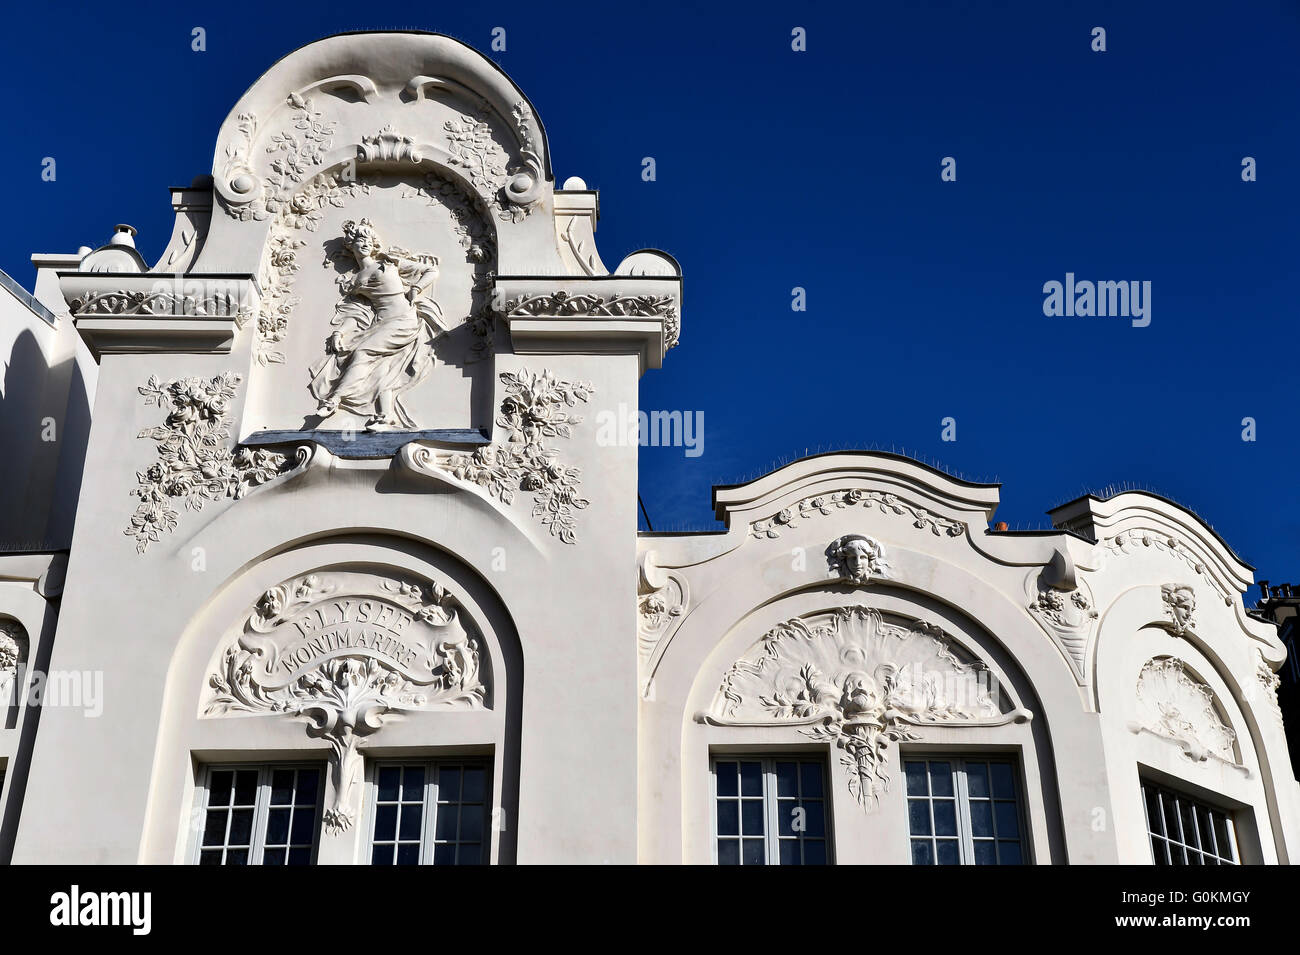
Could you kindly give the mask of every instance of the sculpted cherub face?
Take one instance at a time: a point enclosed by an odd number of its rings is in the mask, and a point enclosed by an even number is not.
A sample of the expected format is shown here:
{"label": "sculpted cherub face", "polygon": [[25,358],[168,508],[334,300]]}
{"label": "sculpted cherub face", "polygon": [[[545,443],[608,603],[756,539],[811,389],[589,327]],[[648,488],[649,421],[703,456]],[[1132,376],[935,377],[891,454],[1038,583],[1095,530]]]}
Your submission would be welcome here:
{"label": "sculpted cherub face", "polygon": [[836,539],[827,550],[832,563],[833,569],[837,570],[842,578],[857,583],[865,583],[874,576],[887,576],[888,566],[884,558],[883,550],[877,541],[865,536],[855,534]]}
{"label": "sculpted cherub face", "polygon": [[869,575],[871,570],[871,559],[873,555],[873,550],[864,540],[849,540],[841,550],[841,558],[849,575],[855,579],[863,579]]}

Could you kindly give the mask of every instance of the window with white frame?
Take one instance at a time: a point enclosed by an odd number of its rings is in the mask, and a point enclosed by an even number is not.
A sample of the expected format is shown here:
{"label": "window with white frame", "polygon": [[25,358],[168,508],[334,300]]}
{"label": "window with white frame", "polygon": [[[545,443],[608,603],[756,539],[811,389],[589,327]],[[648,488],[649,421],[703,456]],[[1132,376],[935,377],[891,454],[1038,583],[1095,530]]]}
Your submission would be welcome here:
{"label": "window with white frame", "polygon": [[371,788],[370,862],[377,865],[449,865],[484,864],[489,860],[490,844],[489,807],[489,770],[485,760],[439,760],[435,761],[379,763],[373,769]]}
{"label": "window with white frame", "polygon": [[831,860],[828,835],[824,759],[803,757],[750,758],[733,756],[715,758],[712,763],[714,798],[715,862],[726,865],[751,864],[799,865],[828,864]]}
{"label": "window with white frame", "polygon": [[321,766],[295,766],[271,764],[258,766],[207,766],[203,771],[201,792],[203,827],[197,850],[197,862],[202,865],[310,865],[315,861],[324,776]]}
{"label": "window with white frame", "polygon": [[908,826],[912,865],[997,865],[1021,864],[1025,861],[1022,806],[1014,761],[1003,759],[921,757],[903,759],[907,793]]}
{"label": "window with white frame", "polygon": [[1149,834],[1155,865],[1232,865],[1239,864],[1234,826],[1228,812],[1168,788],[1143,780],[1142,789]]}

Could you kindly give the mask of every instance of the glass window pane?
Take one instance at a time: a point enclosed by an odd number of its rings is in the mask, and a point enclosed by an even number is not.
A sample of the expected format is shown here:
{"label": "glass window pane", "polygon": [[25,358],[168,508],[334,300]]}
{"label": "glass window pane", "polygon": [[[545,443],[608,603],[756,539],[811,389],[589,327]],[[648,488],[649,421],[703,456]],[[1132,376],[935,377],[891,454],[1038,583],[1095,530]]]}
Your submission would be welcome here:
{"label": "glass window pane", "polygon": [[1003,865],[1019,865],[1023,864],[1021,848],[1019,842],[1003,841],[998,841],[999,862]]}
{"label": "glass window pane", "polygon": [[425,779],[425,766],[418,765],[405,767],[403,774],[402,800],[409,802],[423,802]]}
{"label": "glass window pane", "polygon": [[308,809],[298,808],[294,810],[292,823],[291,836],[293,845],[305,845],[310,846],[314,841],[316,827],[314,814]]}
{"label": "glass window pane", "polygon": [[720,865],[740,865],[740,849],[739,840],[735,839],[718,839],[718,861]]}
{"label": "glass window pane", "polygon": [[1001,798],[1014,799],[1016,795],[1012,766],[1008,763],[990,763],[990,770],[992,785],[992,794],[994,798]]}
{"label": "glass window pane", "polygon": [[810,801],[804,803],[806,828],[804,833],[805,837],[822,837],[826,835],[824,803],[820,801]]}
{"label": "glass window pane", "polygon": [[933,865],[934,861],[933,848],[930,840],[911,839],[912,861],[912,865]]}
{"label": "glass window pane", "polygon": [[1019,822],[1017,805],[1012,802],[997,801],[995,805],[995,816],[998,838],[1019,838]]}
{"label": "glass window pane", "polygon": [[293,866],[306,866],[311,864],[312,849],[309,847],[298,847],[296,848],[290,848],[288,852],[288,865]]}
{"label": "glass window pane", "polygon": [[269,848],[264,851],[263,860],[263,865],[285,865],[287,858],[287,850],[284,848]]}
{"label": "glass window pane", "polygon": [[934,799],[933,808],[935,831],[936,836],[957,836],[956,805],[955,800],[947,799]]}
{"label": "glass window pane", "polygon": [[803,842],[804,865],[826,865],[828,860],[827,853],[826,841],[822,839],[808,839]]}
{"label": "glass window pane", "polygon": [[806,812],[802,811],[795,799],[780,799],[778,803],[777,811],[778,831],[779,836],[794,836],[796,832],[795,825],[797,821],[806,822]]}
{"label": "glass window pane", "polygon": [[782,839],[779,843],[779,865],[797,865],[802,864],[799,849],[799,841],[792,839]]}
{"label": "glass window pane", "polygon": [[293,787],[295,774],[293,770],[277,769],[271,773],[271,805],[283,806],[292,804]]}
{"label": "glass window pane", "polygon": [[1159,835],[1165,835],[1158,793],[1155,789],[1146,788],[1145,793],[1147,808],[1147,817],[1149,829],[1152,833]]}
{"label": "glass window pane", "polygon": [[740,764],[741,794],[747,796],[761,796],[763,792],[762,787],[762,780],[761,763],[756,761],[747,761]]}
{"label": "glass window pane", "polygon": [[315,769],[304,769],[298,771],[298,775],[295,804],[299,806],[315,806],[319,784],[319,771]]}
{"label": "glass window pane", "polygon": [[229,811],[221,810],[214,811],[210,810],[207,815],[202,845],[207,846],[223,846],[226,841],[226,829]]}
{"label": "glass window pane", "polygon": [[438,801],[458,802],[460,798],[460,784],[461,774],[459,766],[444,766],[439,770],[438,791]]}
{"label": "glass window pane", "polygon": [[461,798],[462,802],[471,803],[479,803],[486,800],[486,773],[484,768],[480,766],[468,766],[464,768],[463,781],[463,790]]}
{"label": "glass window pane", "polygon": [[234,772],[222,770],[210,772],[208,805],[213,806],[229,806],[233,789]]}
{"label": "glass window pane", "polygon": [[399,838],[406,841],[418,841],[421,834],[422,812],[422,804],[406,804],[401,807],[400,818]]}
{"label": "glass window pane", "polygon": [[397,818],[397,805],[384,805],[377,807],[374,839],[378,841],[387,841],[395,838]]}
{"label": "glass window pane", "polygon": [[909,799],[909,829],[911,835],[931,835],[931,826],[929,804],[928,800],[916,799]]}
{"label": "glass window pane", "polygon": [[714,765],[717,782],[717,795],[722,796],[738,796],[738,765],[734,762],[719,762]]}
{"label": "glass window pane", "polygon": [[435,839],[441,841],[455,841],[457,833],[459,805],[455,804],[438,805],[435,823]]}
{"label": "glass window pane", "polygon": [[398,784],[402,768],[394,766],[384,766],[379,769],[377,776],[377,800],[384,802],[397,801],[399,794]]}
{"label": "glass window pane", "polygon": [[946,761],[930,761],[929,766],[931,793],[937,796],[953,796],[953,789],[952,768],[950,763]]}
{"label": "glass window pane", "polygon": [[806,799],[813,798],[821,798],[823,794],[822,774],[820,762],[804,761],[800,766],[802,789],[801,796]]}
{"label": "glass window pane", "polygon": [[743,865],[761,865],[765,862],[764,843],[762,839],[744,839],[742,851]]}
{"label": "glass window pane", "polygon": [[973,837],[989,837],[994,836],[992,804],[987,800],[978,801],[972,800],[970,804],[971,822],[971,832]]}
{"label": "glass window pane", "polygon": [[974,863],[977,865],[997,865],[997,854],[994,842],[990,840],[978,840],[973,843],[974,851]]}
{"label": "glass window pane", "polygon": [[277,808],[269,811],[265,841],[267,845],[286,845],[288,838],[291,809],[286,808]]}
{"label": "glass window pane", "polygon": [[905,762],[905,771],[907,783],[906,793],[912,796],[928,794],[926,766],[923,761],[911,760]]}
{"label": "glass window pane", "polygon": [[984,798],[990,795],[989,789],[988,768],[987,763],[977,762],[967,762],[965,765],[969,794],[973,798]]}
{"label": "glass window pane", "polygon": [[225,862],[226,865],[248,865],[249,853],[247,849],[231,849],[226,853]]}
{"label": "glass window pane", "polygon": [[718,817],[718,834],[722,836],[730,836],[739,835],[739,810],[738,801],[730,799],[726,800],[719,800],[717,809]]}
{"label": "glass window pane", "polygon": [[761,835],[765,832],[764,819],[764,805],[763,801],[755,799],[742,800],[741,818],[742,824],[742,835]]}
{"label": "glass window pane", "polygon": [[1167,829],[1166,836],[1173,840],[1182,841],[1182,836],[1179,820],[1179,813],[1175,797],[1169,792],[1161,792],[1160,796],[1163,807],[1165,823]]}
{"label": "glass window pane", "polygon": [[416,843],[405,843],[398,846],[396,860],[396,865],[411,866],[419,864],[420,846]]}
{"label": "glass window pane", "polygon": [[434,850],[434,865],[454,865],[457,861],[457,848],[455,844],[451,843],[444,843],[435,845]]}
{"label": "glass window pane", "polygon": [[252,829],[254,812],[251,808],[231,811],[231,821],[227,845],[246,846],[251,844]]}
{"label": "glass window pane", "polygon": [[1180,800],[1180,805],[1183,839],[1188,846],[1199,848],[1200,846],[1197,833],[1197,829],[1193,806],[1187,800]]}
{"label": "glass window pane", "polygon": [[1212,816],[1216,841],[1219,848],[1218,854],[1221,858],[1235,861],[1235,856],[1232,850],[1232,845],[1228,831],[1226,814],[1216,812]]}
{"label": "glass window pane", "polygon": [[486,807],[482,804],[461,806],[459,839],[464,842],[482,842],[484,835]]}
{"label": "glass window pane", "polygon": [[377,844],[372,847],[371,865],[389,865],[393,864],[394,852],[394,847],[390,844]]}
{"label": "glass window pane", "polygon": [[960,865],[960,858],[958,842],[954,839],[941,839],[936,841],[937,861],[939,865]]}
{"label": "glass window pane", "polygon": [[775,772],[777,784],[777,795],[781,797],[795,797],[799,795],[798,788],[798,763],[779,760],[775,765]]}
{"label": "glass window pane", "polygon": [[240,770],[235,773],[235,783],[234,804],[242,806],[250,806],[255,805],[258,774],[257,770]]}
{"label": "glass window pane", "polygon": [[200,865],[222,865],[223,850],[218,849],[216,850],[205,850],[200,853]]}

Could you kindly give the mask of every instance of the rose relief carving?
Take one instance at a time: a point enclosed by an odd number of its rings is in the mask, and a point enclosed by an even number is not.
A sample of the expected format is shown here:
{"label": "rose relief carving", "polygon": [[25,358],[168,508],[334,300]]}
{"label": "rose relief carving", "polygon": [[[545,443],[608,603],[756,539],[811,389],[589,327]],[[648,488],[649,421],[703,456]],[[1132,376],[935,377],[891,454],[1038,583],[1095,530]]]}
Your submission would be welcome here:
{"label": "rose relief carving", "polygon": [[1102,540],[1100,544],[1108,553],[1116,555],[1133,555],[1147,548],[1169,555],[1179,560],[1205,579],[1227,604],[1231,604],[1233,598],[1209,573],[1203,561],[1183,543],[1167,533],[1151,529],[1138,528],[1123,531],[1113,537]]}
{"label": "rose relief carving", "polygon": [[241,630],[228,641],[210,677],[202,714],[209,717],[237,714],[280,714],[307,720],[309,733],[330,745],[334,799],[323,816],[327,828],[334,833],[350,830],[359,815],[363,740],[380,730],[389,716],[400,711],[485,708],[490,692],[478,638],[466,628],[458,601],[441,586],[417,579],[359,572],[331,572],[303,576],[266,591],[244,621]]}
{"label": "rose relief carving", "polygon": [[797,527],[800,520],[818,516],[831,515],[834,511],[859,506],[869,509],[879,508],[882,513],[910,517],[915,528],[930,530],[935,536],[958,537],[967,529],[964,523],[935,515],[890,493],[854,488],[850,488],[807,497],[767,518],[752,522],[750,526],[751,535],[756,538],[778,539],[784,529]]}
{"label": "rose relief carving", "polygon": [[549,438],[572,438],[573,428],[584,419],[566,410],[588,400],[594,392],[591,382],[559,380],[546,370],[539,374],[523,371],[500,373],[506,395],[495,423],[505,431],[504,439],[468,452],[445,452],[421,446],[410,446],[402,451],[404,463],[418,471],[437,470],[479,487],[505,505],[512,504],[517,490],[533,492],[532,516],[564,543],[576,544],[576,513],[591,503],[580,495],[581,469],[561,463],[558,450],[549,446]]}
{"label": "rose relief carving", "polygon": [[230,448],[230,404],[235,399],[240,376],[229,371],[209,379],[190,377],[164,382],[154,375],[139,391],[147,404],[168,409],[163,425],[140,431],[137,437],[156,441],[158,460],[146,470],[137,472],[138,486],[130,492],[140,500],[125,534],[136,538],[137,552],[144,553],[150,543],[160,541],[162,533],[176,530],[179,516],[174,502],[181,501],[184,507],[198,512],[207,502],[241,498],[248,490],[289,472],[303,462],[304,450],[294,457],[260,448]]}
{"label": "rose relief carving", "polygon": [[1170,583],[1161,586],[1161,596],[1167,613],[1171,619],[1173,632],[1181,637],[1187,630],[1196,626],[1193,616],[1196,606],[1195,591],[1189,586]]}
{"label": "rose relief carving", "polygon": [[719,726],[799,726],[803,735],[835,744],[852,794],[867,811],[889,786],[888,758],[890,742],[918,739],[917,729],[926,726],[991,726],[1028,720],[1032,715],[1024,709],[1002,710],[997,682],[985,665],[959,660],[949,638],[939,628],[917,621],[890,622],[876,609],[857,606],[840,608],[788,621],[772,629],[726,672],[711,709],[698,719]]}
{"label": "rose relief carving", "polygon": [[1133,729],[1144,729],[1178,743],[1187,757],[1195,761],[1203,761],[1211,756],[1232,764],[1239,764],[1235,747],[1236,733],[1225,724],[1219,713],[1213,690],[1187,670],[1182,661],[1171,657],[1149,659],[1142,669],[1137,684],[1139,722]]}

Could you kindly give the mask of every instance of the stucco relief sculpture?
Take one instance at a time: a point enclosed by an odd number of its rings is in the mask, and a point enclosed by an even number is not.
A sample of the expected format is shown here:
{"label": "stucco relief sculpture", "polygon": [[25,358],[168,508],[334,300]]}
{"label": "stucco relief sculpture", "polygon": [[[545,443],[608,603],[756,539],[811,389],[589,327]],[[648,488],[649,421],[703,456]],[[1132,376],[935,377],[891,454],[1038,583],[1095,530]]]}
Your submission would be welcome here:
{"label": "stucco relief sculpture", "polygon": [[342,297],[331,323],[335,328],[326,343],[326,357],[312,368],[311,392],[319,401],[318,415],[325,420],[341,409],[367,417],[366,430],[415,429],[415,423],[401,403],[400,395],[424,381],[433,365],[433,340],[446,329],[440,308],[432,296],[438,273],[438,257],[384,246],[371,221],[344,222],[344,245],[357,262],[357,273],[339,278]]}
{"label": "stucco relief sculpture", "polygon": [[984,665],[959,659],[948,637],[938,628],[918,621],[889,622],[875,609],[856,606],[793,619],[772,629],[726,672],[711,709],[699,719],[715,725],[799,726],[804,736],[835,743],[852,793],[862,807],[869,810],[889,785],[888,760],[890,742],[918,739],[917,729],[928,725],[989,726],[1030,719],[1027,710],[1002,710],[1002,688]]}
{"label": "stucco relief sculpture", "polygon": [[330,744],[334,799],[323,819],[332,832],[347,831],[356,821],[360,796],[363,740],[381,729],[388,714],[402,710],[481,709],[486,705],[489,691],[478,639],[465,628],[458,601],[441,586],[411,578],[359,572],[330,572],[300,577],[266,591],[223,651],[210,678],[204,716],[269,713],[307,719],[309,733]]}
{"label": "stucco relief sculpture", "polygon": [[750,532],[754,538],[778,539],[784,529],[798,527],[800,520],[829,515],[838,510],[860,506],[869,510],[877,508],[884,514],[910,517],[915,528],[928,530],[935,536],[959,537],[965,530],[966,524],[934,514],[891,493],[855,488],[849,488],[803,498],[790,508],[784,508],[770,517],[752,522]]}
{"label": "stucco relief sculpture", "polygon": [[1192,615],[1196,608],[1196,599],[1194,590],[1190,586],[1164,583],[1161,587],[1161,594],[1166,613],[1171,618],[1173,632],[1180,636],[1196,625]]}
{"label": "stucco relief sculpture", "polygon": [[230,411],[241,377],[229,371],[209,379],[190,377],[164,382],[154,375],[138,390],[148,404],[169,409],[163,425],[140,431],[137,437],[157,441],[158,460],[146,470],[137,472],[138,486],[130,492],[140,500],[124,534],[136,538],[137,552],[144,553],[150,543],[160,541],[162,533],[176,530],[179,515],[173,502],[181,501],[186,509],[199,511],[205,503],[229,498],[239,499],[249,490],[293,469],[302,459],[263,449],[228,447],[231,422]]}
{"label": "stucco relief sculpture", "polygon": [[[25,662],[27,650],[27,639],[22,626],[12,620],[0,620],[0,707],[5,707],[10,703],[9,695],[15,683],[18,672]],[[0,728],[4,728],[1,720]]]}
{"label": "stucco relief sculpture", "polygon": [[642,689],[643,695],[648,695],[650,666],[662,641],[683,618],[690,600],[690,590],[687,578],[679,572],[660,567],[653,552],[647,552],[640,558],[638,578],[638,648],[643,680]]}
{"label": "stucco relief sculpture", "polygon": [[1077,676],[1083,677],[1088,640],[1099,615],[1083,585],[1066,589],[1049,581],[1049,574],[1033,570],[1026,579],[1026,590],[1029,597],[1027,608],[1031,614],[1047,631],[1064,651]]}
{"label": "stucco relief sculpture", "polygon": [[499,374],[506,392],[496,422],[504,431],[504,439],[468,452],[440,452],[424,446],[409,445],[400,452],[403,464],[417,472],[443,471],[462,481],[476,485],[505,505],[511,504],[518,489],[533,492],[532,516],[564,543],[576,543],[576,512],[589,506],[590,501],[580,495],[581,469],[561,463],[558,450],[548,445],[551,438],[571,438],[574,426],[582,422],[582,417],[566,410],[588,400],[594,392],[591,382],[559,380],[548,371],[536,373],[524,371]]}
{"label": "stucco relief sculpture", "polygon": [[891,569],[882,545],[873,538],[857,533],[838,538],[830,543],[826,551],[831,573],[839,579],[852,583],[863,584],[874,578],[889,578]]}
{"label": "stucco relief sculpture", "polygon": [[1274,716],[1279,726],[1283,726],[1283,718],[1278,698],[1278,691],[1281,681],[1279,676],[1265,658],[1261,649],[1256,646],[1254,653],[1256,660],[1256,677],[1267,706]]}
{"label": "stucco relief sculpture", "polygon": [[1135,729],[1144,729],[1178,743],[1188,758],[1202,762],[1212,756],[1229,763],[1238,764],[1235,745],[1236,735],[1225,723],[1219,712],[1213,691],[1176,658],[1162,657],[1149,660],[1140,673],[1137,685],[1139,721]]}

